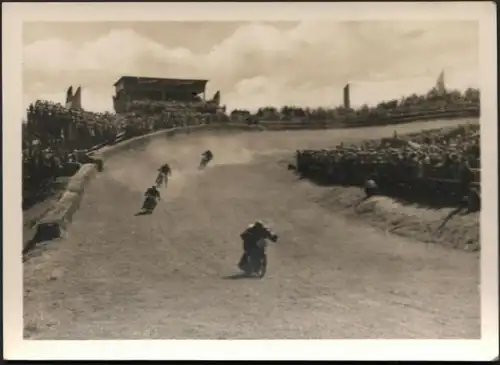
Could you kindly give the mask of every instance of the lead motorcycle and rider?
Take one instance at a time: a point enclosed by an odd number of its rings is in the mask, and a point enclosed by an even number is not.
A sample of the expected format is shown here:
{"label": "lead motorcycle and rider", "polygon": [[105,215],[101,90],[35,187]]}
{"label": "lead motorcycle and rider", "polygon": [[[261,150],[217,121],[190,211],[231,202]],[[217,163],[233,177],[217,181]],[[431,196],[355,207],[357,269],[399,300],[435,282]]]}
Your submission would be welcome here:
{"label": "lead motorcycle and rider", "polygon": [[267,258],[265,250],[267,246],[267,239],[273,242],[277,242],[278,236],[274,233],[260,221],[256,221],[240,234],[240,236],[243,241],[243,254],[238,264],[239,269],[245,272],[246,275],[256,275],[262,278],[265,274],[267,269]]}

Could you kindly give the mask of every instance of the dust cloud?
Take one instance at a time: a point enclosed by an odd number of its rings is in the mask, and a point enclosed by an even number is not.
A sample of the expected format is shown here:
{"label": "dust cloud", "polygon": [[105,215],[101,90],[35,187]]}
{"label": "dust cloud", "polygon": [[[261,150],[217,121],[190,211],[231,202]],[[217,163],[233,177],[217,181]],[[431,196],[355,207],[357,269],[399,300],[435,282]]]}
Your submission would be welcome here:
{"label": "dust cloud", "polygon": [[[367,138],[376,138],[390,135],[394,130],[401,134],[415,131],[456,125],[458,121],[450,120],[439,121],[426,121],[407,124],[359,129],[341,129],[325,130],[320,132],[311,130],[303,131],[252,132],[213,131],[199,132],[189,135],[178,135],[171,138],[162,138],[137,148],[125,151],[114,157],[107,162],[105,168],[108,172],[107,177],[113,179],[117,184],[142,194],[147,188],[153,185],[157,176],[157,170],[163,163],[168,163],[173,171],[168,183],[169,196],[174,197],[181,195],[186,185],[201,175],[203,171],[197,170],[203,154],[209,148],[215,156],[206,169],[255,162],[258,158],[276,154],[283,155],[289,154],[297,149],[310,148],[331,148],[337,146],[339,139],[349,143],[354,142]],[[478,119],[474,118],[460,122],[477,123]],[[148,186],[144,185],[145,177],[151,182]]]}
{"label": "dust cloud", "polygon": [[[106,165],[107,175],[118,184],[124,186],[130,190],[142,193],[155,182],[158,168],[167,162],[172,169],[172,174],[169,178],[168,185],[169,197],[175,197],[181,195],[186,184],[200,176],[204,172],[198,169],[204,151],[211,150],[214,156],[214,160],[210,162],[206,169],[228,165],[245,164],[252,162],[259,152],[250,147],[251,142],[247,136],[222,133],[218,135],[201,133],[196,135],[186,136],[176,136],[172,138],[156,140],[144,146],[126,151],[111,159]],[[151,182],[149,186],[144,186],[144,179],[147,176]]]}

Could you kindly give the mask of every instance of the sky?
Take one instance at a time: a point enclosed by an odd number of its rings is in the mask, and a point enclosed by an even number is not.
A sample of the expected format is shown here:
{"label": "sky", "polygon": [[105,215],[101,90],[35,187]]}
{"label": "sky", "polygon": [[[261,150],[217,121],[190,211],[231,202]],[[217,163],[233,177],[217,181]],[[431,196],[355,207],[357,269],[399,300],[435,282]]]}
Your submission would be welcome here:
{"label": "sky", "polygon": [[113,84],[121,75],[178,78],[195,78],[208,79],[207,98],[220,89],[222,103],[230,110],[237,108],[255,110],[260,107],[291,105],[306,107],[334,107],[342,103],[342,89],[346,83],[351,83],[351,102],[353,106],[373,103],[416,93],[425,93],[433,86],[441,70],[445,70],[445,80],[448,88],[461,89],[479,86],[478,23],[473,21],[441,21],[437,22],[357,21],[350,22],[318,21],[288,22],[26,22],[23,27],[23,102],[25,106],[37,99],[46,99],[64,103],[67,88],[82,85],[82,107],[92,111],[112,111]]}

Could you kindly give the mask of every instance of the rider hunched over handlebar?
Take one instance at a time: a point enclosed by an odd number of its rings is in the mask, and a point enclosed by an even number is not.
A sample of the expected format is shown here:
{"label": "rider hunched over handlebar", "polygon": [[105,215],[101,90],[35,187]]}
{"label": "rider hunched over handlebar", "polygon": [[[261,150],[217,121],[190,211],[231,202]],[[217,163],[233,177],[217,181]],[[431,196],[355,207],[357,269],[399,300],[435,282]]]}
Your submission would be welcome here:
{"label": "rider hunched over handlebar", "polygon": [[258,245],[259,241],[263,239],[266,240],[270,240],[277,243],[278,236],[274,233],[261,222],[257,221],[252,224],[244,231],[239,235],[243,241],[243,250],[244,252],[239,262],[238,267],[243,270],[243,266],[246,261],[249,257],[255,256],[259,256],[265,254],[264,249]]}
{"label": "rider hunched over handlebar", "polygon": [[199,167],[202,168],[206,167],[211,160],[213,159],[213,153],[209,150],[208,150],[203,153],[202,154],[202,159]]}
{"label": "rider hunched over handlebar", "polygon": [[143,211],[147,211],[152,212],[155,208],[159,199],[161,199],[160,193],[157,188],[156,185],[151,186],[153,187],[148,188],[144,194],[145,198],[142,208]]}
{"label": "rider hunched over handlebar", "polygon": [[168,176],[172,176],[172,171],[168,163],[163,164],[158,170],[158,175],[155,183],[157,187],[160,187],[163,183],[166,188],[168,181]]}

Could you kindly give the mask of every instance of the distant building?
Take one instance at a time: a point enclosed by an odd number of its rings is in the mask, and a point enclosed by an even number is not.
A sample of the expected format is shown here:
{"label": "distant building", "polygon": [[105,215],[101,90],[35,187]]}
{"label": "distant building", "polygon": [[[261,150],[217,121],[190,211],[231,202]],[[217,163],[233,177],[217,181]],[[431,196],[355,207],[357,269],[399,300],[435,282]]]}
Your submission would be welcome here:
{"label": "distant building", "polygon": [[350,84],[348,84],[344,87],[343,92],[344,108],[349,109],[350,107]]}
{"label": "distant building", "polygon": [[127,111],[129,103],[133,101],[171,101],[188,102],[205,100],[205,90],[208,80],[184,79],[172,79],[144,77],[124,76],[114,83],[115,91],[113,98],[114,109],[116,113],[122,113]]}

